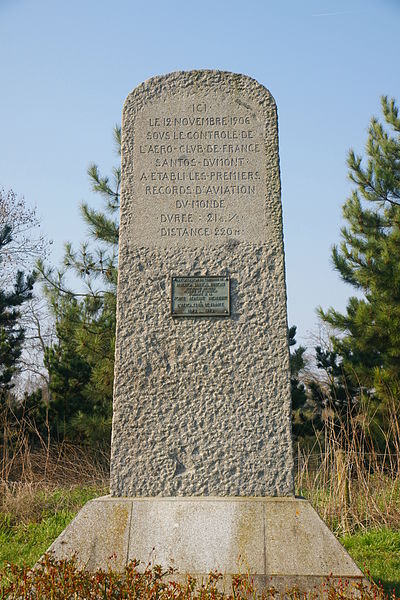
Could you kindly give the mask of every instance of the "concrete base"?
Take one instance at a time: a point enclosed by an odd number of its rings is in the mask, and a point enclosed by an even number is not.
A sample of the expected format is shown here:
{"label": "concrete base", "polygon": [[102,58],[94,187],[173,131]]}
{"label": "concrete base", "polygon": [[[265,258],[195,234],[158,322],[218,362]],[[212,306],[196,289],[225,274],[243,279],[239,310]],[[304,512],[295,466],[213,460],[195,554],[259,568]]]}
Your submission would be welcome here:
{"label": "concrete base", "polygon": [[230,575],[236,573],[250,573],[259,587],[274,586],[281,591],[296,586],[303,590],[310,590],[319,586],[329,576],[358,582],[363,580],[363,574],[307,501],[299,498],[183,497],[120,498],[106,496],[87,503],[49,549],[59,560],[76,554],[81,566],[91,571],[110,568],[122,571],[129,561],[135,558],[144,562],[143,566],[149,563],[175,567],[178,576],[188,573],[200,578],[215,570],[223,573],[228,582]]}

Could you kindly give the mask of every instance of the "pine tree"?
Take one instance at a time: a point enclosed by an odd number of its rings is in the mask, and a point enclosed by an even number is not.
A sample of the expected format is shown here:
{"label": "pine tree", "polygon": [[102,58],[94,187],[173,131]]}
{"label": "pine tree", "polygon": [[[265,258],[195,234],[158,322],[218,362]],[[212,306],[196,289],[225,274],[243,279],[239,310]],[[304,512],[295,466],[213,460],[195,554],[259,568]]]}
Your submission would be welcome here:
{"label": "pine tree", "polygon": [[[38,268],[56,320],[57,343],[46,352],[46,364],[50,375],[52,400],[50,410],[52,422],[57,424],[57,437],[67,437],[93,443],[109,440],[111,430],[115,329],[117,271],[117,256],[119,229],[119,202],[120,168],[113,168],[112,178],[101,177],[97,165],[93,164],[87,169],[93,191],[100,194],[106,202],[104,211],[92,209],[86,202],[81,205],[81,213],[89,231],[89,240],[96,242],[94,248],[86,240],[77,251],[67,242],[63,269],[59,271],[47,267],[40,261]],[[74,291],[67,286],[67,278],[69,271],[80,278],[83,284],[83,291]],[[117,126],[113,132],[118,152],[120,152],[121,130]]]}
{"label": "pine tree", "polygon": [[313,412],[308,405],[308,397],[305,384],[301,381],[301,377],[306,365],[306,361],[305,356],[306,348],[301,345],[294,349],[297,343],[295,338],[297,329],[295,325],[288,329],[288,339],[290,354],[290,374],[291,392],[292,414],[292,430],[294,442],[302,446],[307,446],[315,434],[314,425],[314,417]]}
{"label": "pine tree", "polygon": [[342,366],[360,392],[366,392],[379,399],[381,406],[400,398],[400,124],[399,111],[394,100],[383,96],[381,100],[384,124],[375,118],[371,119],[366,147],[366,160],[351,150],[348,155],[349,177],[356,186],[350,197],[343,205],[343,215],[347,223],[341,230],[342,241],[339,247],[335,246],[332,253],[333,264],[343,280],[361,293],[362,297],[350,297],[344,315],[333,308],[326,311],[319,309],[320,316],[336,330],[337,334],[332,338],[335,352],[342,360]]}
{"label": "pine tree", "polygon": [[291,350],[297,343],[295,338],[297,329],[296,325],[289,328],[288,335],[288,340],[290,352],[290,365],[291,387],[292,410],[295,411],[303,408],[307,400],[307,397],[304,384],[299,379],[299,375],[306,365],[304,354],[306,353],[306,348],[302,346],[298,346],[295,350]]}

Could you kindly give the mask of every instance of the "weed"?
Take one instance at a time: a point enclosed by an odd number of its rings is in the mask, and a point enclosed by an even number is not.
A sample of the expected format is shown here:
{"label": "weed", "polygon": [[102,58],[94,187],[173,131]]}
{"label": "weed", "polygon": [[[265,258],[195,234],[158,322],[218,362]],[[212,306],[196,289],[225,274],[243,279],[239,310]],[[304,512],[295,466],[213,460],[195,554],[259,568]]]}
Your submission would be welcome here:
{"label": "weed", "polygon": [[[273,587],[258,591],[250,577],[245,575],[233,576],[229,591],[224,591],[222,583],[222,573],[210,573],[204,583],[188,575],[183,582],[175,581],[173,568],[164,570],[159,566],[147,566],[140,570],[140,561],[132,561],[123,573],[99,570],[94,573],[79,570],[75,559],[57,561],[46,555],[35,569],[30,570],[25,567],[8,564],[0,571],[0,598],[6,598],[10,600],[24,598],[34,599],[65,600],[102,600],[107,599],[156,600],[272,600],[285,597],[291,600],[315,600],[321,596],[332,600],[348,600],[358,598],[365,600],[385,600],[386,596],[382,587],[359,584],[354,585],[347,581],[332,582],[328,578],[321,588],[305,594],[294,587],[281,594]],[[393,593],[392,600],[397,600]]]}

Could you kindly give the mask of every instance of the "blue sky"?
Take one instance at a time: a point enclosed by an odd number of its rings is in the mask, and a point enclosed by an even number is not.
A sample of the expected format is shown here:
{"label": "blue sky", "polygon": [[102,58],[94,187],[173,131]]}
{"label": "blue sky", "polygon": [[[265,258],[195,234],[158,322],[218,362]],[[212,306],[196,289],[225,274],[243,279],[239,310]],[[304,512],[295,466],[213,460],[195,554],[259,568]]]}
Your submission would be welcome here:
{"label": "blue sky", "polygon": [[340,240],[341,206],[352,188],[347,179],[346,154],[350,146],[362,152],[371,115],[379,115],[379,98],[383,93],[400,100],[399,51],[400,0],[296,0],[198,1],[70,0],[64,3],[51,0],[0,0],[0,187],[11,188],[37,207],[44,231],[53,241],[52,263],[59,265],[66,240],[78,244],[87,235],[78,212],[82,199],[99,208],[102,200],[91,193],[86,173],[89,162],[96,162],[105,173],[118,161],[113,148],[112,127],[119,122],[124,99],[133,88],[151,76],[177,70],[209,68],[240,72],[254,77],[271,91],[278,104],[289,318],[290,324],[297,324],[300,340],[318,330],[315,306],[343,308],[353,289],[341,283],[330,262],[330,247]]}

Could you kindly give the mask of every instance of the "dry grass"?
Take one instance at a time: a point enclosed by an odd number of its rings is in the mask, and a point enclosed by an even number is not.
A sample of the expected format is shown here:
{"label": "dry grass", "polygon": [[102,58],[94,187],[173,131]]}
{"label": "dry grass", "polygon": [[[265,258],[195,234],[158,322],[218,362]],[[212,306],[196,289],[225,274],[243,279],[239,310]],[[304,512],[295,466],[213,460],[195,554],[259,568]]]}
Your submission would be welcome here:
{"label": "dry grass", "polygon": [[358,457],[350,452],[344,453],[340,450],[326,454],[302,456],[298,461],[297,483],[297,493],[306,497],[318,511],[321,517],[335,533],[341,535],[359,530],[367,530],[380,527],[399,528],[400,522],[400,478],[398,472],[385,466],[384,461],[377,463],[369,460],[365,463],[361,463]]}
{"label": "dry grass", "polygon": [[95,496],[109,494],[109,457],[105,453],[64,443],[60,445],[51,445],[30,450],[29,444],[22,446],[17,454],[13,455],[9,465],[3,465],[3,476],[0,480],[0,514],[5,515],[9,524],[20,524],[39,523],[45,516],[62,511],[72,513],[77,512],[87,500]]}
{"label": "dry grass", "polygon": [[364,421],[359,416],[353,417],[349,415],[345,422],[327,420],[323,439],[317,452],[297,452],[296,492],[308,498],[324,520],[334,532],[340,535],[373,528],[400,528],[400,426],[398,413],[393,409],[391,416],[391,431],[380,432],[383,445],[378,453]]}
{"label": "dry grass", "polygon": [[[296,493],[308,498],[332,530],[339,535],[382,527],[400,529],[400,418],[393,403],[390,431],[381,432],[384,440],[383,449],[378,453],[369,434],[366,419],[351,415],[343,422],[326,419],[324,439],[319,439],[315,451],[307,453],[297,450]],[[0,513],[6,514],[16,523],[38,522],[43,514],[62,509],[72,511],[80,509],[79,494],[70,493],[75,488],[82,487],[96,489],[98,494],[108,493],[109,477],[109,453],[98,449],[92,450],[67,443],[53,444],[49,436],[45,438],[35,429],[34,424],[25,417],[18,422],[5,413],[1,417],[3,444],[0,448]],[[34,448],[31,440],[35,437]]]}
{"label": "dry grass", "polygon": [[50,432],[45,436],[37,429],[34,422],[24,415],[18,419],[13,412],[5,406],[0,414],[1,441],[0,446],[0,481],[9,484],[17,483],[38,484],[45,484],[67,486],[84,483],[89,484],[101,483],[107,480],[109,476],[109,450],[93,449],[66,442],[58,444],[51,440]]}
{"label": "dry grass", "polygon": [[[23,561],[33,564],[62,530],[77,511],[91,498],[109,493],[109,460],[106,454],[71,445],[42,444],[33,449],[26,443],[15,445],[13,454],[8,450],[9,464],[1,463],[3,477],[0,481],[0,543],[4,551],[0,555],[0,563],[12,562],[15,568]],[[395,530],[400,528],[400,453],[393,451],[393,442],[389,442],[387,453],[377,454],[360,434],[349,436],[346,451],[343,450],[343,431],[327,428],[326,438],[318,453],[297,453],[296,493],[306,496],[334,532],[339,535],[382,528]],[[374,579],[383,581],[387,590],[395,588],[399,594],[399,568],[395,559],[396,550],[385,546],[389,536],[382,531],[381,550],[374,551],[375,541],[363,548],[363,539],[358,550],[382,555],[382,560],[373,570]],[[197,594],[181,590],[174,597],[170,589],[163,589],[158,598],[242,598],[237,589],[234,596],[218,596],[197,588]],[[115,573],[109,581],[104,573],[98,580],[104,586],[112,585],[118,595],[118,578]],[[329,596],[333,599],[350,597],[347,591],[343,593],[333,587]],[[383,598],[383,592],[376,589],[373,595],[364,594],[365,598]],[[388,563],[393,562],[385,578],[382,562]],[[73,565],[67,565],[68,577],[75,578]],[[101,595],[100,588],[91,597],[115,597]],[[49,567],[53,578],[58,568]],[[302,598],[293,591],[292,598]],[[26,577],[23,571],[19,571],[21,578]],[[2,577],[8,577],[4,568]],[[365,566],[362,558],[359,566]],[[130,596],[116,595],[121,598]]]}
{"label": "dry grass", "polygon": [[[375,452],[373,445],[361,429],[358,422],[347,422],[339,426],[327,422],[324,439],[316,452],[297,452],[296,493],[309,499],[323,519],[336,534],[340,535],[381,527],[400,529],[400,442],[396,448],[396,441],[400,438],[393,435],[398,429],[397,414],[393,418],[393,431],[391,437],[387,439],[386,451],[379,453]],[[38,522],[44,513],[64,509],[72,511],[80,509],[79,493],[74,494],[72,489],[82,487],[96,489],[99,495],[108,493],[109,481],[109,453],[64,443],[60,445],[41,442],[33,450],[28,442],[28,437],[22,430],[13,436],[13,442],[6,451],[0,447],[0,512],[9,515],[15,523]]]}

